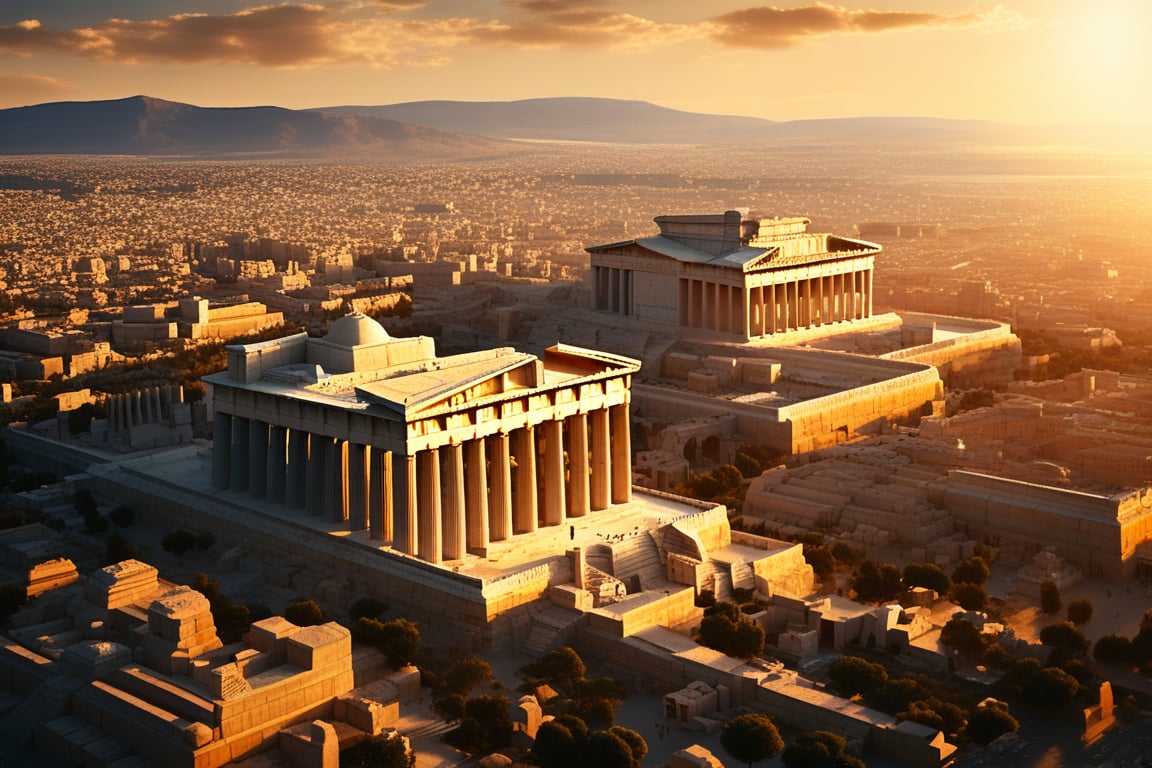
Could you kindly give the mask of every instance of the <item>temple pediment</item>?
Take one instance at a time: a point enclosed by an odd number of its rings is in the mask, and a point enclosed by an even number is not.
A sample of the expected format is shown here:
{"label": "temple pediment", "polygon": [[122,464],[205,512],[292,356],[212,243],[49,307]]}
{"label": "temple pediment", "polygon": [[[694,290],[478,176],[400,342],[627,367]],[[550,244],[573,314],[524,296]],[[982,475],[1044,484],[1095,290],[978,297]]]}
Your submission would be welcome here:
{"label": "temple pediment", "polygon": [[382,406],[396,413],[411,417],[421,412],[462,405],[483,398],[538,386],[537,359],[534,355],[523,353],[511,353],[491,359],[475,361],[397,376],[363,385],[355,388],[356,395],[361,401]]}

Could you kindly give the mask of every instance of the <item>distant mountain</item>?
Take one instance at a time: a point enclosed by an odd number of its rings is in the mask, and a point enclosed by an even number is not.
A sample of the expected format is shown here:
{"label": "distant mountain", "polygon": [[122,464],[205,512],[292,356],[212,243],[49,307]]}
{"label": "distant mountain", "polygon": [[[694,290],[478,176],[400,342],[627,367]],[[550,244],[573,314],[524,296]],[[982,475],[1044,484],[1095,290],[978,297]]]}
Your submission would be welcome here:
{"label": "distant mountain", "polygon": [[517,149],[512,143],[489,138],[462,135],[381,118],[291,110],[275,107],[205,108],[142,96],[117,100],[85,102],[61,102],[0,110],[0,154],[118,154],[137,155],[299,157],[397,159],[460,159],[501,155]]}
{"label": "distant mountain", "polygon": [[987,144],[996,145],[1061,144],[1105,147],[1148,147],[1149,126],[1087,125],[1022,126],[987,121],[908,117],[862,117],[779,122],[749,117],[695,113],[669,109],[641,101],[594,98],[544,98],[505,102],[422,101],[376,106],[337,106],[318,109],[325,113],[392,119],[435,128],[499,138],[599,142],[648,143],[903,144]]}

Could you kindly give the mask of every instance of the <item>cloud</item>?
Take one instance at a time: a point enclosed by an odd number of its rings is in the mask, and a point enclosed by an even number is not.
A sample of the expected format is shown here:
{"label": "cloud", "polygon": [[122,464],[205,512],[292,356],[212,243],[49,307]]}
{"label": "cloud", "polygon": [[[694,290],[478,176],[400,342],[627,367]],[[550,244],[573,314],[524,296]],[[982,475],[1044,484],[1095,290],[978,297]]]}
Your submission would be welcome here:
{"label": "cloud", "polygon": [[66,95],[71,91],[71,86],[53,77],[0,72],[0,91],[3,95],[2,106],[18,106],[54,100]]}
{"label": "cloud", "polygon": [[774,49],[791,46],[811,37],[839,33],[874,33],[899,29],[941,26],[1004,26],[1020,16],[999,7],[987,13],[953,16],[925,13],[854,10],[821,4],[792,9],[753,7],[690,23],[667,23],[617,10],[602,0],[504,0],[510,20],[414,17],[392,13],[424,6],[424,0],[353,0],[328,6],[304,3],[286,3],[256,7],[229,14],[186,13],[153,20],[110,19],[93,26],[69,30],[46,27],[33,19],[0,27],[0,54],[61,53],[117,64],[166,63],[221,63],[279,67],[308,67],[332,64],[356,64],[379,67],[440,65],[448,62],[453,50],[490,46],[529,48],[648,48],[704,39],[729,47]]}
{"label": "cloud", "polygon": [[765,6],[738,10],[710,19],[707,23],[710,37],[724,45],[735,47],[772,49],[794,46],[810,38],[835,33],[873,33],[912,28],[940,27],[1005,26],[1021,20],[1018,15],[999,6],[984,14],[945,15],[919,12],[856,10],[818,3],[810,6],[787,9]]}

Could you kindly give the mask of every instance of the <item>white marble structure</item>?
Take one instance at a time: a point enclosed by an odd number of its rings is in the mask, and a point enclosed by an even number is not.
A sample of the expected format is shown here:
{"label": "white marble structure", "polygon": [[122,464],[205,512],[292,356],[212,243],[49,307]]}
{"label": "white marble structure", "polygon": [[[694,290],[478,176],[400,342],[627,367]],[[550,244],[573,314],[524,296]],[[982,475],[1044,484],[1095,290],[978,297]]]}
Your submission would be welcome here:
{"label": "white marble structure", "polygon": [[229,370],[204,378],[213,387],[214,415],[213,482],[216,488],[245,493],[349,525],[398,551],[437,564],[487,552],[489,545],[631,501],[629,414],[630,382],[640,363],[628,358],[562,345],[547,349],[543,359],[504,348],[437,358],[432,338],[391,338],[378,322],[357,313],[337,320],[323,339],[300,334],[266,342],[228,347]]}
{"label": "white marble structure", "polygon": [[758,339],[783,333],[872,317],[872,284],[874,259],[882,247],[873,243],[826,234],[809,233],[807,218],[744,218],[738,210],[718,215],[657,216],[660,235],[586,248],[591,255],[593,309],[674,327],[682,336],[705,332],[742,340]]}

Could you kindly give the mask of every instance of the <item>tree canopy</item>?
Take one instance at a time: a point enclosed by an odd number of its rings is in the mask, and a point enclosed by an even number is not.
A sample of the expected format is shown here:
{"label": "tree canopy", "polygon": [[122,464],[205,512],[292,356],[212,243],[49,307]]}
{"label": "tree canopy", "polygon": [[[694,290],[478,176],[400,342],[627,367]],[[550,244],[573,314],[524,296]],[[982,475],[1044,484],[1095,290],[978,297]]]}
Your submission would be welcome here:
{"label": "tree canopy", "polygon": [[731,757],[750,766],[754,763],[774,756],[780,753],[784,746],[783,742],[775,725],[768,716],[761,714],[744,714],[731,719],[723,726],[720,736],[721,745]]}

